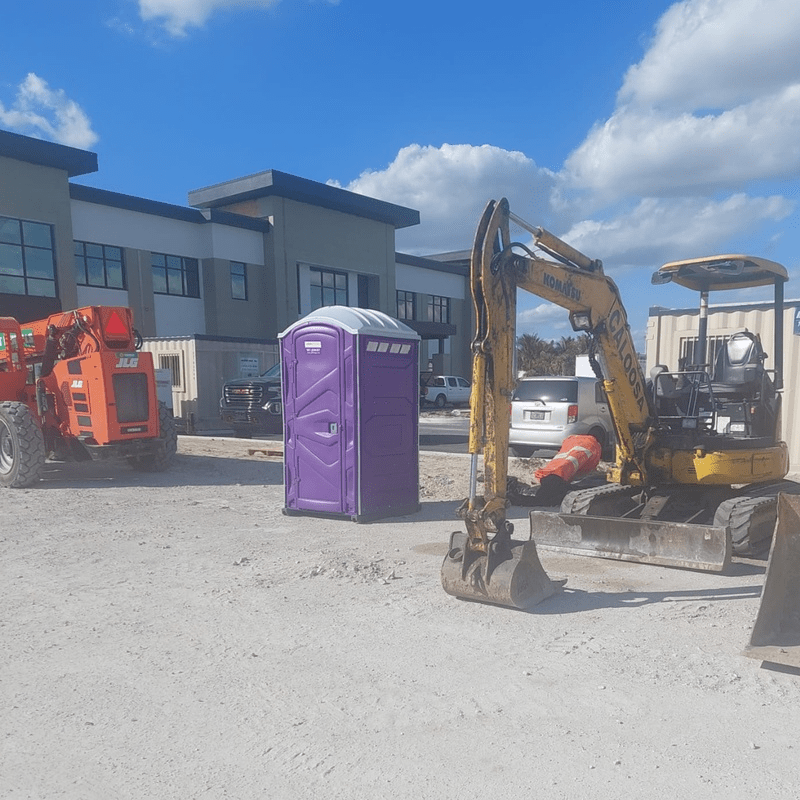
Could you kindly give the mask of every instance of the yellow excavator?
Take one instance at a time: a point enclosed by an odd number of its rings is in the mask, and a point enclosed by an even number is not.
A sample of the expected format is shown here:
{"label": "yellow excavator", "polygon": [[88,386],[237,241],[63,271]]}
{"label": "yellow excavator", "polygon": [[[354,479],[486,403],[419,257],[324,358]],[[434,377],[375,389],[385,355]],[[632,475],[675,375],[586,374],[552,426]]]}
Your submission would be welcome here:
{"label": "yellow excavator", "polygon": [[[477,331],[472,343],[473,363],[469,449],[471,456],[469,496],[458,511],[467,530],[452,533],[441,571],[442,588],[455,597],[528,609],[558,590],[541,566],[536,546],[584,555],[723,572],[735,553],[747,554],[767,544],[775,526],[778,494],[800,492],[799,484],[784,480],[788,467],[788,447],[780,439],[782,326],[775,325],[773,369],[767,369],[759,337],[746,332],[730,337],[707,364],[708,291],[773,285],[775,294],[775,319],[782,320],[786,270],[775,262],[738,254],[667,263],[653,275],[653,284],[674,282],[700,292],[700,322],[696,347],[677,371],[657,367],[648,381],[642,372],[617,286],[604,272],[601,262],[587,257],[542,228],[533,227],[511,213],[504,199],[489,202],[479,223],[471,255],[470,281]],[[559,512],[532,511],[529,537],[525,542],[512,539],[513,525],[506,519],[509,406],[514,383],[513,362],[517,288],[533,293],[568,310],[573,330],[590,334],[590,363],[604,386],[617,437],[616,463],[606,485],[573,491],[565,496]],[[532,235],[532,246],[510,241],[511,222]],[[477,495],[478,459],[483,453],[483,495]]]}

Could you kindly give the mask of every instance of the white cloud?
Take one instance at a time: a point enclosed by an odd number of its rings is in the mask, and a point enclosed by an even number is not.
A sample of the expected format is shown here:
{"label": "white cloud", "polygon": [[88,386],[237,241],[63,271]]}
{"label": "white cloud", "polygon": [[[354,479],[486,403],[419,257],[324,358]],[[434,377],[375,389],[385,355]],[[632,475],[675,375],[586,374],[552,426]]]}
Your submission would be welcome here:
{"label": "white cloud", "polygon": [[[549,303],[543,303],[530,308],[522,308],[518,309],[516,331],[518,336],[527,333],[537,333],[547,340],[562,335],[576,336],[568,321],[568,313],[562,307]],[[523,304],[529,301],[524,296],[519,299]]]}
{"label": "white cloud", "polygon": [[622,104],[693,110],[728,108],[777,91],[797,81],[800,70],[800,4],[795,0],[686,0],[670,7],[659,20],[654,38],[642,61],[628,69],[619,97]]}
{"label": "white cloud", "polygon": [[61,89],[56,90],[50,89],[47,82],[33,73],[29,73],[19,86],[16,98],[13,104],[7,107],[0,102],[0,124],[10,129],[29,135],[46,138],[55,142],[74,147],[85,149],[94,145],[99,137],[92,129],[90,120],[80,106],[74,101],[69,99]]}
{"label": "white cloud", "polygon": [[620,109],[603,125],[594,129],[566,162],[568,181],[572,186],[592,190],[607,200],[628,195],[669,195],[710,191],[719,188],[736,188],[751,180],[800,175],[800,86],[799,82],[777,92],[721,113],[699,117],[687,112],[669,116],[651,109],[640,110]]}
{"label": "white cloud", "polygon": [[750,180],[800,176],[800,19],[800,5],[794,0],[687,0],[671,7],[660,19],[653,42],[640,63],[629,68],[619,95],[618,107],[607,121],[595,127],[565,163],[565,181],[572,188],[591,191],[602,201],[633,195],[660,196],[709,192],[719,188],[737,192]]}
{"label": "white cloud", "polygon": [[[146,22],[158,22],[171,36],[180,37],[185,36],[189,28],[202,26],[215,13],[222,10],[267,9],[277,5],[281,0],[139,0],[139,9],[142,20]],[[334,5],[338,4],[339,0],[324,0]]]}
{"label": "white cloud", "polygon": [[401,149],[392,163],[385,169],[365,172],[347,186],[348,190],[419,210],[421,217],[421,225],[397,231],[397,249],[413,253],[426,253],[465,249],[471,246],[476,224],[487,200],[507,196],[515,213],[541,225],[553,218],[550,197],[555,178],[554,173],[539,167],[522,153],[509,151],[488,145],[445,144],[440,147],[415,145]]}
{"label": "white cloud", "polygon": [[705,198],[643,199],[628,213],[619,215],[608,221],[584,220],[574,225],[564,236],[569,243],[592,258],[599,258],[615,266],[610,272],[618,274],[628,268],[656,267],[667,261],[712,253],[724,242],[747,235],[766,223],[784,220],[792,211],[795,204],[782,197],[751,197],[738,193],[720,201]]}

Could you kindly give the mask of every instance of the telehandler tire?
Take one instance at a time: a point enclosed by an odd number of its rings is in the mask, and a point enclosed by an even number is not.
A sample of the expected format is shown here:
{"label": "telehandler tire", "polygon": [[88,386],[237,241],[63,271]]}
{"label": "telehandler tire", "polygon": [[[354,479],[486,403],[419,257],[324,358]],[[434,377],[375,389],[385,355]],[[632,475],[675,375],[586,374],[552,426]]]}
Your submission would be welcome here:
{"label": "telehandler tire", "polygon": [[46,459],[46,455],[42,431],[26,404],[12,401],[2,401],[0,405],[0,486],[7,488],[26,488],[39,481]]}
{"label": "telehandler tire", "polygon": [[156,472],[165,471],[170,465],[173,460],[177,450],[177,431],[173,415],[163,402],[159,402],[159,425],[160,435],[165,441],[165,451],[157,454],[130,457],[127,462],[136,470],[146,472]]}

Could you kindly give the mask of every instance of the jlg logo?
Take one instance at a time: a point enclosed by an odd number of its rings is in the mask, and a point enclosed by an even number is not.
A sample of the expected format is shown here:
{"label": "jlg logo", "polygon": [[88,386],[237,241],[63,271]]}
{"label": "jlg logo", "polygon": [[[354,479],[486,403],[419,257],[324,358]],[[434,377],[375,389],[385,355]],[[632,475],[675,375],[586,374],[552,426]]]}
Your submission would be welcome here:
{"label": "jlg logo", "polygon": [[134,368],[138,367],[138,353],[117,353],[118,360],[115,366],[118,369]]}
{"label": "jlg logo", "polygon": [[74,379],[70,387],[72,389],[79,389],[83,388],[83,382],[82,380]]}

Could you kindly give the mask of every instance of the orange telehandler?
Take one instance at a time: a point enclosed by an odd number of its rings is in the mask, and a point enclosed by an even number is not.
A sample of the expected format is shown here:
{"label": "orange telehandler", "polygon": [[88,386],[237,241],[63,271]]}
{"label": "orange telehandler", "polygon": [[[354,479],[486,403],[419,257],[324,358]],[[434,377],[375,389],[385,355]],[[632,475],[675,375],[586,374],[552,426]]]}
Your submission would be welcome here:
{"label": "orange telehandler", "polygon": [[177,435],[171,413],[157,398],[152,354],[136,349],[142,342],[134,327],[130,308],[111,306],[91,306],[54,314],[46,319],[21,324],[13,317],[0,317],[0,487],[25,488],[39,481],[46,458],[62,461],[125,459],[135,470],[160,471],[167,468],[177,449]]}

